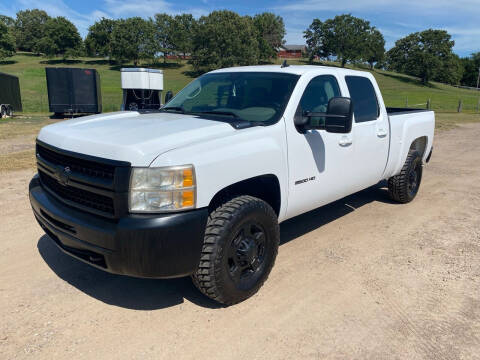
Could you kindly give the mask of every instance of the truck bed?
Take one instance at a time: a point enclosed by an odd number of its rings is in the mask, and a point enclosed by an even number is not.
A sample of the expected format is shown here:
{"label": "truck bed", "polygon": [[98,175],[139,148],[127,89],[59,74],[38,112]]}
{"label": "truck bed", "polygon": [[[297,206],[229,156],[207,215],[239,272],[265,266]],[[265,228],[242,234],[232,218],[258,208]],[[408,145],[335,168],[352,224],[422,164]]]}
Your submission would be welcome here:
{"label": "truck bed", "polygon": [[418,149],[422,152],[424,162],[427,157],[431,149],[434,135],[435,119],[434,112],[426,109],[398,108],[387,108],[387,113],[389,118],[390,128],[390,145],[388,161],[385,170],[384,177],[388,178],[399,173],[404,163],[411,145],[415,140],[420,139],[421,149]]}

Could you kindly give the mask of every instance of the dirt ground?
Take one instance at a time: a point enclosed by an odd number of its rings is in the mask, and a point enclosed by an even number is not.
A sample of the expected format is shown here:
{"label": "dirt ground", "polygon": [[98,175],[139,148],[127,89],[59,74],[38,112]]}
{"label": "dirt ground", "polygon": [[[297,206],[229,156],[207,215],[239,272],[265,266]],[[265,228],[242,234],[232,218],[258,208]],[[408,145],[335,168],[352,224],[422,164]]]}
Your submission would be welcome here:
{"label": "dirt ground", "polygon": [[[426,167],[419,195],[412,204],[400,205],[390,202],[381,186],[372,188],[286,222],[281,226],[282,242],[276,264],[267,282],[257,295],[245,302],[228,308],[221,307],[205,298],[194,288],[189,279],[159,280],[136,279],[112,275],[96,270],[61,253],[35,222],[28,202],[27,187],[34,170],[6,172],[0,178],[0,358],[5,359],[218,359],[296,359],[480,359],[480,150],[480,124],[468,124],[439,134],[435,141],[435,149],[431,163]],[[0,147],[6,149],[19,144],[5,142]]]}

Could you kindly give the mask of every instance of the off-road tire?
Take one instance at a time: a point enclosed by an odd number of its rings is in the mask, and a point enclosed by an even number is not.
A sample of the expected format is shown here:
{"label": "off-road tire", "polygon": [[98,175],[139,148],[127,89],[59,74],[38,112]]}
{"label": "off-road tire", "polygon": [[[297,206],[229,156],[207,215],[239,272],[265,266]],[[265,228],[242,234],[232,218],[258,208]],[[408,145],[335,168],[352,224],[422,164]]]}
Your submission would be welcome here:
{"label": "off-road tire", "polygon": [[[388,192],[391,199],[401,203],[407,203],[413,200],[418,192],[422,178],[423,168],[421,155],[415,150],[410,150],[404,165],[401,170],[401,173],[388,179]],[[416,171],[416,187],[413,193],[409,186],[411,182],[412,171]]]}
{"label": "off-road tire", "polygon": [[8,106],[7,108],[6,115],[9,117],[13,117],[13,108],[12,106]]}
{"label": "off-road tire", "polygon": [[[243,301],[256,293],[266,280],[274,264],[278,250],[280,235],[277,216],[269,204],[255,197],[243,195],[234,198],[221,204],[214,210],[210,214],[207,222],[200,262],[196,272],[192,276],[193,281],[197,288],[209,298],[226,305],[231,305]],[[245,286],[236,283],[231,274],[228,255],[230,251],[235,251],[233,247],[238,233],[252,221],[262,227],[265,240],[264,255],[262,266],[252,273],[250,282]]]}
{"label": "off-road tire", "polygon": [[6,107],[5,106],[1,106],[0,109],[0,119],[3,118],[5,118],[7,113]]}

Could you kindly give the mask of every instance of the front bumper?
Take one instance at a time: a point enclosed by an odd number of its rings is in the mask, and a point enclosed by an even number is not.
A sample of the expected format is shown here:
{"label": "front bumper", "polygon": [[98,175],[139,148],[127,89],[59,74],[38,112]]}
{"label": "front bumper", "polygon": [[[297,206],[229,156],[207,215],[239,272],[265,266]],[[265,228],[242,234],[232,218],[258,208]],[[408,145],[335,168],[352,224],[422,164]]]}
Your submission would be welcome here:
{"label": "front bumper", "polygon": [[83,212],[67,206],[51,196],[41,187],[39,179],[36,175],[31,181],[29,187],[30,202],[37,221],[44,230],[64,252],[93,266],[112,273],[138,277],[159,278],[179,277],[192,274],[198,266],[200,258],[208,212],[206,208],[179,213],[148,215],[129,215],[116,220],[108,219]]}

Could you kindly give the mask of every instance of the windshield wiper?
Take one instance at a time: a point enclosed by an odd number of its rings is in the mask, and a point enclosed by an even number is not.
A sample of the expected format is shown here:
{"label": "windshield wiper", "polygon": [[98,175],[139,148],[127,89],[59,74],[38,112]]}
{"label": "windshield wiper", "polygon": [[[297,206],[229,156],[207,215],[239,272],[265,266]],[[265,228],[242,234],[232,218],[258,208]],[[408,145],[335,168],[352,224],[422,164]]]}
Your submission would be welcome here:
{"label": "windshield wiper", "polygon": [[224,111],[217,111],[211,110],[213,111],[202,111],[194,112],[194,114],[218,115],[230,116],[234,118],[234,119],[235,120],[227,122],[235,129],[243,129],[248,128],[254,126],[258,126],[262,124],[242,119],[236,114],[232,112]]}
{"label": "windshield wiper", "polygon": [[193,113],[200,114],[205,114],[216,115],[220,115],[231,116],[235,118],[235,119],[239,119],[238,115],[232,112],[224,111],[217,111],[211,110],[213,111],[197,111]]}
{"label": "windshield wiper", "polygon": [[184,111],[183,107],[165,107],[160,110],[162,111],[166,111],[166,112],[170,110],[178,112],[185,113],[185,109]]}

